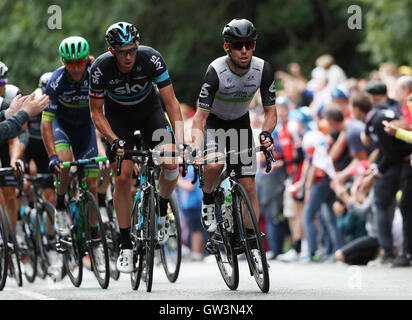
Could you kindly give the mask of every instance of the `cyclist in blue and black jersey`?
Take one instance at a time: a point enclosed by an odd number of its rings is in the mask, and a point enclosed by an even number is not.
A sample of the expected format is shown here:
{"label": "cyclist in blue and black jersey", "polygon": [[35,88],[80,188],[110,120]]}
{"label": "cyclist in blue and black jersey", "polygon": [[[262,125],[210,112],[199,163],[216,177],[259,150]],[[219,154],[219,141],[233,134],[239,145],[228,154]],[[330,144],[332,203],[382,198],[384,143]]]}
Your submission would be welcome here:
{"label": "cyclist in blue and black jersey", "polygon": [[[176,98],[165,62],[159,52],[150,47],[139,44],[139,33],[134,25],[124,22],[119,22],[110,26],[106,32],[106,40],[109,46],[109,51],[99,56],[93,64],[90,74],[90,103],[93,121],[100,132],[109,142],[111,146],[107,153],[115,169],[115,155],[123,155],[125,149],[133,149],[135,142],[133,134],[138,128],[141,132],[146,146],[151,149],[175,150],[175,143],[183,143],[183,122],[179,104]],[[133,271],[133,254],[130,236],[130,218],[132,203],[130,195],[133,163],[125,160],[122,164],[121,176],[115,178],[114,205],[119,224],[121,236],[121,250],[117,265],[120,272],[129,273]],[[160,213],[158,239],[159,243],[165,243],[168,238],[167,203],[176,185],[179,173],[177,164],[174,159],[162,162],[162,171],[159,179]],[[167,121],[152,83],[156,83],[165,106],[174,134]],[[163,142],[155,137],[159,133],[164,137]]]}
{"label": "cyclist in blue and black jersey", "polygon": [[[264,119],[261,132],[259,136],[261,144],[271,151],[273,150],[273,139],[271,134],[276,126],[277,118],[277,112],[275,107],[276,95],[274,84],[274,72],[272,66],[266,61],[253,55],[255,48],[257,36],[257,31],[253,24],[245,19],[234,19],[225,26],[222,33],[224,40],[224,49],[227,55],[214,60],[208,67],[200,93],[197,111],[193,119],[192,134],[193,148],[204,150],[205,158],[213,158],[230,150],[239,151],[253,147],[253,134],[250,126],[249,109],[250,102],[259,88],[264,109]],[[204,171],[205,184],[203,188],[202,221],[203,227],[209,232],[214,232],[218,226],[215,214],[214,192],[225,163],[205,164]],[[256,164],[256,155],[251,157],[237,158],[237,163],[228,162],[228,171],[235,170],[239,177],[239,181],[245,188],[257,215],[259,214],[259,208],[255,182]],[[255,248],[252,252],[258,264],[260,256]],[[251,221],[246,221],[246,228],[252,228]],[[230,145],[226,139],[230,137]],[[219,135],[220,131],[224,135]]]}
{"label": "cyclist in blue and black jersey", "polygon": [[[61,181],[56,190],[57,194],[55,221],[56,232],[60,238],[70,234],[69,223],[64,198],[68,185],[69,168],[63,169],[58,165],[62,162],[94,157],[98,156],[98,151],[95,128],[90,116],[89,105],[89,71],[94,58],[89,55],[89,44],[83,37],[73,36],[63,40],[59,47],[59,52],[63,66],[54,71],[46,87],[46,93],[50,98],[50,103],[47,109],[42,113],[41,131],[43,139],[49,158],[49,171],[61,173]],[[87,165],[85,173],[87,184],[90,191],[96,196],[98,169],[98,164]],[[103,262],[103,248],[98,247],[97,252],[98,261]],[[94,215],[91,220],[92,225],[97,225],[97,219]],[[98,268],[105,265],[98,262]]]}

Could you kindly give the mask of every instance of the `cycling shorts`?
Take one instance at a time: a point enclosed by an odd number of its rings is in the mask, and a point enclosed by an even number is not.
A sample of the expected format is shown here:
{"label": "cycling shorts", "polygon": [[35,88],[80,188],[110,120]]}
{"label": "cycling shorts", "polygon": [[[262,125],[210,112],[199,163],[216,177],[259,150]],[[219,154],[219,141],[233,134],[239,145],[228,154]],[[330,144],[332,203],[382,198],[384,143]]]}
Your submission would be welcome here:
{"label": "cycling shorts", "polygon": [[[216,152],[224,154],[224,153],[232,150],[238,152],[255,146],[253,137],[253,133],[250,124],[249,112],[243,116],[234,120],[223,120],[212,114],[209,115],[206,122],[204,137],[204,153],[205,155]],[[229,171],[234,170],[238,177],[238,178],[249,177],[254,177],[256,173],[257,167],[256,153],[254,153],[241,155],[236,157],[232,157],[226,164]]]}

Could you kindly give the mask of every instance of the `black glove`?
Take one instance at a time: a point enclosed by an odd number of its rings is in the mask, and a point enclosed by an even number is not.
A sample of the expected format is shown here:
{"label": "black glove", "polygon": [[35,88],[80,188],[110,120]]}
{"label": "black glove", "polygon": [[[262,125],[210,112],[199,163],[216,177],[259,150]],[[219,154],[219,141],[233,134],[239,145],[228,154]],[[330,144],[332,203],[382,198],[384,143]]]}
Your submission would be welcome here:
{"label": "black glove", "polygon": [[259,135],[260,144],[261,142],[262,144],[264,140],[269,139],[273,145],[274,141],[272,136],[269,132],[265,131],[262,131]]}
{"label": "black glove", "polygon": [[61,162],[57,155],[53,155],[49,157],[49,161],[48,168],[49,172],[53,173],[55,172],[55,168],[57,165],[58,167]]}
{"label": "black glove", "polygon": [[[109,158],[109,162],[112,163],[115,161],[116,154],[118,149],[123,149],[125,144],[124,140],[119,139],[115,139],[113,142],[113,144],[111,145],[108,157]],[[120,145],[120,142],[122,142],[122,145]]]}

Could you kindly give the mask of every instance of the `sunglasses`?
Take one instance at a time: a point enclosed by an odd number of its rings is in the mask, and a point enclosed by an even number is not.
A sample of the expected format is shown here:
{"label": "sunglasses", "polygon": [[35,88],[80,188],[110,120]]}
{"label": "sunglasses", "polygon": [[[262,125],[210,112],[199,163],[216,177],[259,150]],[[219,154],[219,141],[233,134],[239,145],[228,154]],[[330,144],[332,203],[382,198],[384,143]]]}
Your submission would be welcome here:
{"label": "sunglasses", "polygon": [[0,79],[0,87],[5,86],[7,82],[7,79]]}
{"label": "sunglasses", "polygon": [[119,54],[121,56],[126,57],[128,54],[133,55],[137,52],[138,48],[137,46],[130,49],[126,50],[115,50],[116,54]]}
{"label": "sunglasses", "polygon": [[82,67],[86,65],[87,61],[88,60],[76,60],[74,61],[64,61],[64,63],[68,68],[72,68],[76,66],[78,67]]}
{"label": "sunglasses", "polygon": [[243,47],[245,47],[247,51],[248,50],[254,49],[255,45],[255,41],[254,40],[250,40],[246,41],[232,42],[230,46],[231,48],[232,49],[239,50],[239,51],[243,49]]}

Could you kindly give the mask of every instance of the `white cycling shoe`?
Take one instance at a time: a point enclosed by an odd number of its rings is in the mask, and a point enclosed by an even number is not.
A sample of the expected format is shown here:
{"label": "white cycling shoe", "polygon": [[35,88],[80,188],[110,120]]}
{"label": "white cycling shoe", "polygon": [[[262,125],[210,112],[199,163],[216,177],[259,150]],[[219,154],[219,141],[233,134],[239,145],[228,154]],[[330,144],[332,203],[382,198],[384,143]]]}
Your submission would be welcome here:
{"label": "white cycling shoe", "polygon": [[121,249],[117,262],[116,266],[119,272],[124,273],[130,273],[134,271],[133,258],[133,250],[131,249]]}
{"label": "white cycling shoe", "polygon": [[202,203],[202,214],[201,221],[202,225],[206,231],[211,232],[215,232],[217,228],[217,222],[215,212],[215,205],[213,204],[206,204]]}

